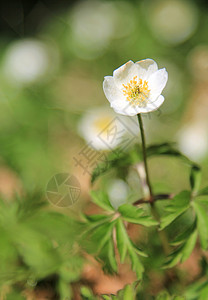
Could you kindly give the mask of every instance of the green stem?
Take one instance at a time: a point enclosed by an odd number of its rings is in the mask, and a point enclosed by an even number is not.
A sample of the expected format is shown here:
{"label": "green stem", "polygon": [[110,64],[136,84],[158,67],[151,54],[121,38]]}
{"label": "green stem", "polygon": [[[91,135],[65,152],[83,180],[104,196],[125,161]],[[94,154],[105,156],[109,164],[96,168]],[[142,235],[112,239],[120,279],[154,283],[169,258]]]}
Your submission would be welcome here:
{"label": "green stem", "polygon": [[[141,133],[142,145],[143,157],[145,170],[146,176],[146,182],[149,189],[150,198],[149,196],[149,202],[151,206],[151,210],[153,215],[158,222],[160,222],[160,218],[158,213],[155,207],[154,201],[154,197],[150,181],[147,163],[146,145],[143,123],[142,119],[141,114],[137,114]],[[168,242],[168,240],[164,231],[159,231],[159,234],[164,251],[164,252],[167,256],[170,252],[170,248]]]}
{"label": "green stem", "polygon": [[149,189],[150,199],[152,199],[153,195],[153,193],[150,181],[148,169],[147,163],[146,146],[144,130],[143,123],[142,119],[141,114],[137,114],[140,128],[142,142],[142,146],[143,156],[145,170],[146,176],[146,182]]}

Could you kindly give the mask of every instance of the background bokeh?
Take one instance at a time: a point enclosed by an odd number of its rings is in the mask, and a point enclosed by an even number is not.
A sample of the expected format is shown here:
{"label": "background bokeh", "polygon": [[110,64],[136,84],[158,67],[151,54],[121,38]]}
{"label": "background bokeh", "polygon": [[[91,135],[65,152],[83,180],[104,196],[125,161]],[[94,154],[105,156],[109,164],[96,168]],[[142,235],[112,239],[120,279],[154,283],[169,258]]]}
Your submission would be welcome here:
{"label": "background bokeh", "polygon": [[[48,182],[55,173],[71,173],[79,180],[81,187],[81,196],[74,206],[64,210],[56,207],[51,208],[68,214],[77,212],[81,210],[92,211],[89,201],[90,175],[75,163],[74,157],[87,145],[96,140],[97,136],[115,115],[110,109],[109,104],[103,93],[102,84],[104,76],[112,75],[112,71],[129,60],[137,61],[147,58],[152,58],[157,62],[160,68],[165,67],[169,75],[168,84],[164,91],[165,101],[160,110],[144,116],[145,127],[148,143],[172,142],[191,159],[202,164],[203,184],[208,180],[208,46],[208,1],[171,0],[111,1],[85,0],[87,1],[14,1],[10,4],[2,3],[0,27],[0,149],[0,192],[5,202],[12,202],[15,195],[39,192],[45,200],[45,190]],[[177,192],[188,187],[188,169],[177,160],[166,158],[151,158],[149,162],[154,189],[159,192]],[[137,182],[135,170],[130,170],[127,183],[123,181],[121,176],[113,172],[100,183],[110,196],[115,207],[129,196],[132,200],[142,192]],[[140,142],[139,132],[134,127],[137,142]],[[98,144],[98,150],[109,151]]]}

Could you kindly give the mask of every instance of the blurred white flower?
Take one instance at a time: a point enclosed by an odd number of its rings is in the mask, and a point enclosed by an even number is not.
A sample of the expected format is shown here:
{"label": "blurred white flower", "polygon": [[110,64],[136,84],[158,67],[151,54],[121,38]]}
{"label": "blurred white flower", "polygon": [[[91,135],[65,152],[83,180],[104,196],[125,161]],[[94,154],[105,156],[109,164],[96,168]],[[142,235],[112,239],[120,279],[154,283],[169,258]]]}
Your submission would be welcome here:
{"label": "blurred white flower", "polygon": [[115,179],[111,181],[111,182],[107,192],[112,206],[116,209],[123,204],[127,202],[127,198],[129,193],[129,188],[126,182],[120,179]]}
{"label": "blurred white flower", "polygon": [[198,22],[198,15],[197,8],[192,1],[170,0],[157,0],[151,2],[149,13],[149,18],[152,29],[157,37],[162,40],[168,43],[173,44],[178,44],[183,42],[189,38],[194,32],[197,26]]}
{"label": "blurred white flower", "polygon": [[161,106],[164,101],[164,98],[161,93],[165,86],[168,78],[168,74],[165,68],[158,70],[157,64],[151,59],[146,59],[135,63],[132,61],[130,61],[120,67],[113,72],[113,76],[106,76],[103,83],[103,87],[105,95],[115,112],[124,115],[134,116],[140,113],[147,113],[156,110]]}
{"label": "blurred white flower", "polygon": [[72,37],[72,42],[71,46],[77,56],[86,59],[92,59],[102,54],[113,38],[121,38],[131,33],[135,26],[135,19],[133,10],[131,4],[121,1],[117,2],[105,1],[88,0],[77,3],[71,13],[71,17],[70,21]]}
{"label": "blurred white flower", "polygon": [[23,39],[12,44],[8,49],[5,56],[4,65],[4,71],[9,80],[13,81],[17,83],[25,84],[33,82],[41,78],[51,68],[51,64],[49,52],[46,44],[42,42],[37,40],[27,39]]}
{"label": "blurred white flower", "polygon": [[195,161],[201,161],[208,153],[208,131],[204,123],[196,122],[198,123],[193,123],[189,125],[187,125],[179,131],[178,136],[179,149],[186,155],[191,159]]}
{"label": "blurred white flower", "polygon": [[[136,120],[129,120],[129,118],[123,116],[118,118],[116,114],[112,110],[105,108],[95,108],[85,113],[85,114],[80,121],[78,128],[80,135],[83,136],[87,143],[93,148],[97,150],[111,150],[117,147],[122,142],[124,138],[127,138],[130,133],[133,137],[138,135],[139,129],[138,125]],[[129,133],[128,128],[131,128],[131,132]]]}

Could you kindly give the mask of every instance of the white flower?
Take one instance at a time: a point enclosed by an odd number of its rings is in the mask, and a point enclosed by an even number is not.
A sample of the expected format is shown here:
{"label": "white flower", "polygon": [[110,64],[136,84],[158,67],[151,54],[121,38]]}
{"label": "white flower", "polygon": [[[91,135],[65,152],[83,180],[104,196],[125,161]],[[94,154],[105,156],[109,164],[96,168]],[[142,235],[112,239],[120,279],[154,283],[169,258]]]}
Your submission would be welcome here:
{"label": "white flower", "polygon": [[46,44],[40,41],[33,39],[24,39],[11,44],[6,53],[4,64],[4,70],[6,74],[9,79],[15,81],[16,83],[20,83],[25,84],[33,82],[41,78],[50,68],[50,57],[48,49]]}
{"label": "white flower", "polygon": [[199,162],[203,160],[206,156],[208,153],[208,132],[206,124],[202,122],[195,122],[195,123],[187,125],[183,128],[182,128],[178,134],[178,138],[179,148],[183,153],[189,157],[189,158]]}
{"label": "white flower", "polygon": [[126,182],[120,179],[114,179],[113,181],[112,179],[108,189],[108,193],[111,205],[116,209],[123,204],[127,202],[127,200],[129,192],[129,188]]}
{"label": "white flower", "polygon": [[84,1],[78,1],[71,12],[69,22],[71,30],[71,35],[69,41],[70,48],[74,51],[75,55],[83,59],[93,59],[100,56],[105,51],[112,40],[115,39],[122,38],[130,34],[134,29],[136,24],[134,11],[131,4],[124,1],[107,1],[88,0]]}
{"label": "white flower", "polygon": [[149,8],[145,10],[148,11],[149,22],[155,35],[161,40],[170,44],[179,44],[183,42],[192,36],[197,27],[198,23],[198,11],[196,6],[193,1],[169,0],[162,0],[158,1],[151,1]]}
{"label": "white flower", "polygon": [[164,98],[161,93],[165,86],[168,78],[168,74],[165,68],[158,70],[157,64],[151,59],[146,59],[135,63],[131,60],[117,69],[113,71],[113,76],[105,76],[103,84],[103,87],[105,95],[115,112],[125,115],[133,116],[140,113],[147,113],[156,110],[161,106],[164,101]]}
{"label": "white flower", "polygon": [[[130,141],[134,135],[138,135],[139,129],[137,120],[132,120],[128,117],[122,116],[118,117],[113,111],[105,107],[95,108],[89,111],[87,111],[81,119],[79,125],[78,130],[81,136],[83,136],[86,141],[88,145],[97,150],[112,150],[125,140]],[[129,127],[132,131],[127,131]],[[130,138],[127,137],[131,134]]]}

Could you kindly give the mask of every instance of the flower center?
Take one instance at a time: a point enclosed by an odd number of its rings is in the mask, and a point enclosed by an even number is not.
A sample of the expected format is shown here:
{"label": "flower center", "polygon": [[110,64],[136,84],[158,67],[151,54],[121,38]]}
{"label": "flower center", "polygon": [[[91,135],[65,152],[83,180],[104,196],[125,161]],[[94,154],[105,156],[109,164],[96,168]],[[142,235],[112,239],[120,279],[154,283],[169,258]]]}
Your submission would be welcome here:
{"label": "flower center", "polygon": [[148,83],[145,79],[144,81],[141,79],[137,80],[137,76],[134,76],[132,80],[126,85],[123,84],[124,89],[123,90],[124,97],[125,95],[128,102],[129,101],[132,106],[146,107],[146,106],[148,102],[149,93],[150,91],[148,87]]}
{"label": "flower center", "polygon": [[95,120],[94,122],[94,126],[96,130],[100,131],[104,130],[107,125],[109,125],[113,118],[109,116],[103,116],[100,118]]}

